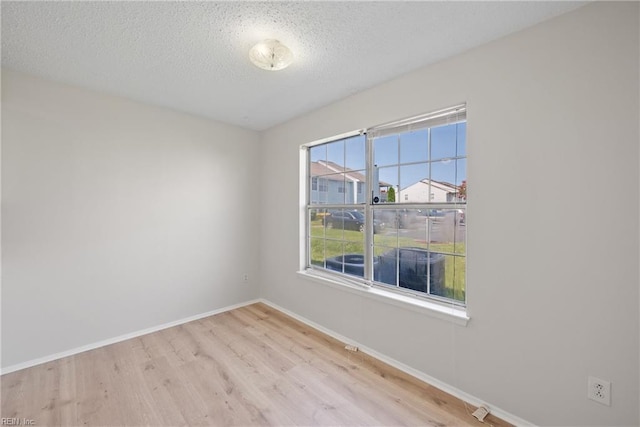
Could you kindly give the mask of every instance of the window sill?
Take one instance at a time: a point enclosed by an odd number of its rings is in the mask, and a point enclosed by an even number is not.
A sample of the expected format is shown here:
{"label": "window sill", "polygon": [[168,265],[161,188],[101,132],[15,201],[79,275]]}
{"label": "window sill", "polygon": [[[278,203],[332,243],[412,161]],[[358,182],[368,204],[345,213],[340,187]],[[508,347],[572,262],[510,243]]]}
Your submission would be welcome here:
{"label": "window sill", "polygon": [[428,301],[407,296],[375,287],[371,287],[342,281],[338,278],[330,277],[315,272],[310,270],[296,272],[304,279],[330,286],[340,290],[364,296],[376,300],[414,311],[462,326],[466,326],[470,319],[464,309],[452,306],[447,306]]}

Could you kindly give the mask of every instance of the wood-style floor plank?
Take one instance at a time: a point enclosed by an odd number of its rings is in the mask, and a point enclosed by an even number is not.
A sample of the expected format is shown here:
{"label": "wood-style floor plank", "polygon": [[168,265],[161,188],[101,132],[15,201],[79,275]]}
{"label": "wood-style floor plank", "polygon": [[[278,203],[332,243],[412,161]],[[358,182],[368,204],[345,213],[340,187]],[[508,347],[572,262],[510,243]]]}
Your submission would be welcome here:
{"label": "wood-style floor plank", "polygon": [[345,351],[343,343],[263,304],[255,304],[245,307],[1,376],[1,418],[33,419],[36,425],[155,426],[254,426],[414,425],[427,426],[508,426],[506,422],[490,416],[483,425],[470,415],[475,408],[366,354]]}

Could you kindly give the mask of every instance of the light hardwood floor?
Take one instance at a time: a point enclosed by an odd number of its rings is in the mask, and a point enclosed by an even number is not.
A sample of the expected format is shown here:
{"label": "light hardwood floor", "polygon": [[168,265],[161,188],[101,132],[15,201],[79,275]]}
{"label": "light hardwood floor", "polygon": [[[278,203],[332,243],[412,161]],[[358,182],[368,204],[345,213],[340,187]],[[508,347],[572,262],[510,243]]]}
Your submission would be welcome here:
{"label": "light hardwood floor", "polygon": [[483,425],[470,415],[475,408],[361,352],[354,353],[344,350],[344,344],[263,304],[249,306],[1,376],[1,417],[33,420],[36,425],[149,425],[153,426],[208,425],[222,426],[233,425],[324,425],[352,425],[503,426],[509,424],[490,416]]}

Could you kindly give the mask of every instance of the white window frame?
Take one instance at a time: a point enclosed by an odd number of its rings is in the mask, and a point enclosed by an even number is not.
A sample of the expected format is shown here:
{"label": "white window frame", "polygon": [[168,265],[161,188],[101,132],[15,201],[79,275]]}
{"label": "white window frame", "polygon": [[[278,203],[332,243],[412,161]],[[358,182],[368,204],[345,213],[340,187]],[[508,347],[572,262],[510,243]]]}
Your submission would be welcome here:
{"label": "white window frame", "polygon": [[[364,210],[366,223],[370,224],[365,232],[365,273],[363,278],[312,266],[310,261],[309,222],[309,213],[311,209],[320,207],[308,199],[307,191],[310,187],[308,166],[309,162],[309,151],[311,147],[336,141],[352,136],[366,134],[366,152],[367,178],[365,188],[368,196],[374,194],[372,186],[371,172],[373,168],[373,158],[370,137],[388,134],[394,134],[402,132],[406,129],[434,127],[440,123],[445,124],[452,118],[454,110],[461,118],[456,121],[466,121],[466,103],[452,107],[427,114],[382,125],[343,134],[306,144],[301,145],[301,197],[303,216],[301,228],[304,234],[301,258],[303,268],[298,272],[303,276],[322,283],[349,289],[358,292],[363,292],[370,297],[420,310],[425,309],[438,317],[453,319],[459,324],[466,325],[469,319],[466,312],[466,303],[448,299],[434,298],[426,293],[399,288],[391,288],[373,281],[373,217],[374,205],[369,198],[362,204],[345,203],[341,208],[348,209],[356,207]],[[391,205],[398,209],[409,207],[407,203],[395,203]],[[468,280],[465,284],[466,291]],[[422,205],[433,203],[428,202]]]}

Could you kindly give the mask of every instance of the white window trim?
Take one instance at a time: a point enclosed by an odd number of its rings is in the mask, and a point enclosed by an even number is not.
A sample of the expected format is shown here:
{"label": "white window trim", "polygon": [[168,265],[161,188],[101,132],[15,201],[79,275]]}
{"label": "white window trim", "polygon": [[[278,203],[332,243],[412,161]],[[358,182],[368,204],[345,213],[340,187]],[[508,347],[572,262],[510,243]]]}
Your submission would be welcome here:
{"label": "white window trim", "polygon": [[[411,296],[396,292],[388,291],[380,287],[366,284],[337,275],[327,274],[320,270],[316,270],[306,267],[307,261],[307,236],[306,220],[310,194],[307,192],[308,164],[307,157],[309,148],[328,142],[363,134],[366,129],[359,129],[300,145],[299,207],[299,269],[297,273],[299,277],[312,282],[327,285],[333,288],[365,297],[446,321],[457,325],[466,327],[471,319],[468,315],[468,303],[463,306],[455,304],[440,303],[426,299]],[[386,129],[404,125],[402,121],[372,127],[384,133]],[[447,110],[464,106],[466,111],[466,104],[462,104],[446,109]],[[432,117],[441,111],[423,116],[426,118]]]}
{"label": "white window trim", "polygon": [[336,276],[323,274],[322,271],[308,269],[297,271],[298,276],[310,281],[332,287],[341,291],[347,292],[416,312],[462,326],[466,327],[470,319],[465,309],[458,306],[440,304],[423,299],[406,296],[396,292],[387,291],[378,287],[369,286],[352,281],[348,281],[344,278]]}

